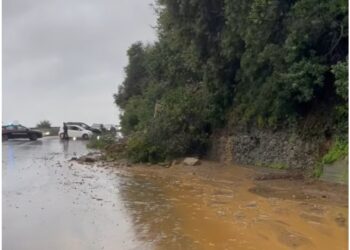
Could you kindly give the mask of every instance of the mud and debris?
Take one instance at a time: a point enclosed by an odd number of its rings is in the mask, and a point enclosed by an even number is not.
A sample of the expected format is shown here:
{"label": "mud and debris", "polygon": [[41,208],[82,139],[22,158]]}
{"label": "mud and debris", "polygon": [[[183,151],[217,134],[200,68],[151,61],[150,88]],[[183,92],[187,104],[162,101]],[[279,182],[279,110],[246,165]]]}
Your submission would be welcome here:
{"label": "mud and debris", "polygon": [[[110,162],[102,162],[101,154],[87,150],[84,141],[61,142],[52,138],[44,138],[41,143],[22,141],[10,141],[3,143],[3,249],[148,249],[152,250],[173,249],[319,249],[347,249],[348,239],[348,195],[346,186],[298,178],[265,178],[261,180],[256,176],[268,176],[266,172],[232,165],[228,166],[201,160],[201,166],[185,166],[182,161],[172,162],[169,168],[157,165],[131,165],[128,161]],[[95,159],[86,161],[86,156]]]}
{"label": "mud and debris", "polygon": [[288,173],[276,173],[262,174],[255,177],[255,180],[271,180],[282,179],[297,180],[304,179],[304,175],[300,172],[296,173],[292,173],[286,172]]}

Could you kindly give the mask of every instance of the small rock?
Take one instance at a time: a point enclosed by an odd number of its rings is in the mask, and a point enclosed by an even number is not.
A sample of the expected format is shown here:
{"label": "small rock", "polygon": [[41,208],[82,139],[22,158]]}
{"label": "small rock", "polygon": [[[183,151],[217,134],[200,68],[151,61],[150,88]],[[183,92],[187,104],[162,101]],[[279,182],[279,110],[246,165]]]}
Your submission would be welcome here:
{"label": "small rock", "polygon": [[71,160],[76,160],[83,163],[92,163],[96,161],[96,159],[89,156],[82,156],[78,158],[74,157],[72,157]]}
{"label": "small rock", "polygon": [[246,207],[253,208],[257,207],[257,202],[256,201],[252,201],[248,203],[247,203]]}
{"label": "small rock", "polygon": [[173,160],[171,164],[173,166],[180,164],[182,162],[180,160],[176,159],[177,160]]}
{"label": "small rock", "polygon": [[168,162],[160,162],[162,163],[158,163],[158,165],[166,168],[168,168],[172,165]]}
{"label": "small rock", "polygon": [[200,163],[200,162],[198,158],[190,157],[186,157],[183,162],[184,164],[188,166],[192,166],[199,165]]}
{"label": "small rock", "polygon": [[243,212],[239,211],[233,214],[233,215],[236,220],[240,220],[245,218],[245,216]]}
{"label": "small rock", "polygon": [[342,215],[344,214],[339,213],[337,217],[336,216],[335,220],[338,225],[338,226],[342,227],[346,227],[346,220],[344,216]]}

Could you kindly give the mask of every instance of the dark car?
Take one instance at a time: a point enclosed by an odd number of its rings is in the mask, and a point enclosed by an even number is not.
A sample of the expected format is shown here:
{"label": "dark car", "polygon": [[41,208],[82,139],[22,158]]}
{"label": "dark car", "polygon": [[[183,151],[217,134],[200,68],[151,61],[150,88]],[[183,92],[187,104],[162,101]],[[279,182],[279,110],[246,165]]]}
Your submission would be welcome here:
{"label": "dark car", "polygon": [[19,138],[27,138],[34,141],[38,139],[38,138],[42,138],[42,132],[29,129],[21,125],[5,125],[7,126],[2,126],[2,140],[14,139]]}
{"label": "dark car", "polygon": [[101,131],[99,129],[93,128],[86,124],[81,122],[68,122],[65,124],[70,125],[76,125],[81,127],[87,130],[91,131],[96,134],[101,134]]}

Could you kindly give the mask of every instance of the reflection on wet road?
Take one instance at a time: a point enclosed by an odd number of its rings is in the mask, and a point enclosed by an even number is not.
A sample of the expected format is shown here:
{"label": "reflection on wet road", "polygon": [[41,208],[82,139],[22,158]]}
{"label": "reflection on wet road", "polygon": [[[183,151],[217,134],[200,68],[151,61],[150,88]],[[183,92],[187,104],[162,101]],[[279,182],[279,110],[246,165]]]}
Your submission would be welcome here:
{"label": "reflection on wet road", "polygon": [[88,153],[84,141],[61,142],[54,138],[45,138],[38,142],[22,141],[10,141],[3,143],[3,249],[28,250],[55,249],[146,249],[154,250],[229,249],[239,250],[252,249],[347,249],[347,197],[346,188],[341,187],[337,189],[323,185],[318,185],[295,181],[266,181],[258,183],[252,181],[250,169],[212,166],[208,163],[195,167],[174,166],[168,169],[157,166],[121,167],[114,167],[107,163],[97,163],[85,166],[68,160],[72,157]]}
{"label": "reflection on wet road", "polygon": [[26,140],[20,141],[10,141],[3,143],[3,249],[12,249],[17,250],[26,249],[147,249],[146,244],[142,244],[137,240],[130,217],[126,212],[118,191],[119,180],[109,172],[95,167],[88,168],[68,162],[72,156],[82,154],[87,152],[84,142],[80,141],[61,142],[54,138],[45,138],[41,141],[31,142]]}

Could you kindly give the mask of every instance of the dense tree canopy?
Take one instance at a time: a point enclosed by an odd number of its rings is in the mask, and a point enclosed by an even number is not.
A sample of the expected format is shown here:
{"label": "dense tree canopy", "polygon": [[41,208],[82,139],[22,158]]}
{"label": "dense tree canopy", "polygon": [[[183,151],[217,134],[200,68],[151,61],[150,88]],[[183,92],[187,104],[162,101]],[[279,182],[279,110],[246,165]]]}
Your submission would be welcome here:
{"label": "dense tree canopy", "polygon": [[139,42],[132,45],[128,51],[129,63],[125,70],[126,78],[115,96],[115,102],[123,111],[121,122],[123,133],[130,136],[128,149],[132,158],[138,161],[155,161],[186,154],[204,154],[210,133],[217,127],[227,126],[228,122],[270,127],[283,125],[288,126],[302,122],[307,116],[320,110],[331,112],[334,133],[344,132],[347,125],[348,77],[348,9],[347,0],[158,0],[156,9],[158,16],[158,41],[154,44],[146,46]]}

